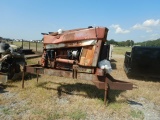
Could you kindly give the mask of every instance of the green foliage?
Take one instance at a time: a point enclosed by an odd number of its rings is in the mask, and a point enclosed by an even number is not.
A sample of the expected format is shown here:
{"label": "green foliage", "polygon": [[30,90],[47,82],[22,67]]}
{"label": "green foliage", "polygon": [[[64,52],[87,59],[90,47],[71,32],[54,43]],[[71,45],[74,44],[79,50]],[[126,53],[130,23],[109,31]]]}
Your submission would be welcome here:
{"label": "green foliage", "polygon": [[60,119],[61,117],[62,116],[58,113],[56,112],[52,114],[49,114],[47,120],[51,120]]}
{"label": "green foliage", "polygon": [[4,38],[0,37],[0,41],[1,40]]}
{"label": "green foliage", "polygon": [[142,111],[138,110],[131,110],[130,115],[134,118],[144,119],[144,113]]}
{"label": "green foliage", "polygon": [[76,120],[82,120],[86,119],[87,114],[84,112],[80,110],[76,110],[70,113],[72,114],[69,115],[71,119]]}
{"label": "green foliage", "polygon": [[156,40],[151,40],[153,41],[150,40],[142,42],[139,42],[134,45],[148,46],[156,47],[160,46],[160,38]]}
{"label": "green foliage", "polygon": [[118,45],[118,42],[117,42],[113,39],[109,40],[107,40],[106,43],[109,44]]}
{"label": "green foliage", "polygon": [[3,111],[4,114],[9,115],[10,113],[10,109],[8,108],[4,108]]}
{"label": "green foliage", "polygon": [[134,41],[133,40],[129,40],[118,42],[113,39],[106,41],[107,44],[112,44],[118,46],[124,46],[122,47],[129,46],[127,47],[132,46],[134,45]]}

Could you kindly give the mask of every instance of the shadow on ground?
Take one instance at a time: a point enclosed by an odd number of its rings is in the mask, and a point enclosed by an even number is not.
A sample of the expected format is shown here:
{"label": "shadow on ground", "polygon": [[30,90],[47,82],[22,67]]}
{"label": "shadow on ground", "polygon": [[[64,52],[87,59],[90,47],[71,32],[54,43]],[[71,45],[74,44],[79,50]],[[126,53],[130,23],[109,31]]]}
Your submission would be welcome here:
{"label": "shadow on ground", "polygon": [[[68,95],[76,95],[85,97],[90,98],[97,98],[103,100],[104,100],[104,90],[101,90],[96,87],[96,86],[88,84],[77,83],[73,84],[68,84],[62,83],[64,84],[58,83],[57,83],[49,81],[50,82],[45,82],[37,84],[37,87],[41,87],[48,90],[56,90],[57,92],[58,97],[59,97],[63,96],[63,92],[64,93]],[[114,102],[116,101],[116,97],[119,96],[120,93],[124,91],[112,90],[110,90],[109,95],[109,102]],[[47,83],[48,85],[49,83],[54,84],[60,85],[57,88],[47,87]],[[85,93],[87,94],[84,94]]]}
{"label": "shadow on ground", "polygon": [[[22,80],[22,73],[17,73],[19,74],[15,74],[14,76],[15,77],[8,81],[11,82],[18,82]],[[25,81],[35,79],[33,78],[37,78],[37,75],[35,74],[29,73],[25,73],[24,81],[25,79]],[[38,75],[38,78],[42,77],[40,76],[42,75]]]}
{"label": "shadow on ground", "polygon": [[127,100],[128,104],[133,105],[143,106],[143,104],[132,100]]}
{"label": "shadow on ground", "polygon": [[131,75],[127,75],[128,79],[141,80],[142,81],[155,82],[160,82],[160,77],[155,77],[147,75],[141,75],[131,74],[133,75],[129,74]]}
{"label": "shadow on ground", "polygon": [[110,60],[112,61],[110,61],[112,69],[117,69],[116,64],[117,61],[113,59]]}
{"label": "shadow on ground", "polygon": [[5,90],[7,87],[18,87],[14,85],[4,85],[0,84],[0,93],[2,93],[9,92]]}

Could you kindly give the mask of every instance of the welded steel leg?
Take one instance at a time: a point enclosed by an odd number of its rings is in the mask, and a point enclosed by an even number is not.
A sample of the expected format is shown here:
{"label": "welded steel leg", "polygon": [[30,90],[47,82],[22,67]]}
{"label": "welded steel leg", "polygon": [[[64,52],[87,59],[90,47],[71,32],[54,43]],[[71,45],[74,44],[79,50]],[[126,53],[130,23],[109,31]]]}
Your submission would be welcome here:
{"label": "welded steel leg", "polygon": [[108,87],[108,83],[105,82],[105,88],[104,99],[104,103],[106,106],[106,102],[108,98],[108,93],[109,91]]}
{"label": "welded steel leg", "polygon": [[24,88],[24,82],[25,70],[25,66],[23,66],[22,79],[22,88]]}
{"label": "welded steel leg", "polygon": [[37,70],[37,68],[36,70],[37,80],[37,84],[38,82],[39,75]]}

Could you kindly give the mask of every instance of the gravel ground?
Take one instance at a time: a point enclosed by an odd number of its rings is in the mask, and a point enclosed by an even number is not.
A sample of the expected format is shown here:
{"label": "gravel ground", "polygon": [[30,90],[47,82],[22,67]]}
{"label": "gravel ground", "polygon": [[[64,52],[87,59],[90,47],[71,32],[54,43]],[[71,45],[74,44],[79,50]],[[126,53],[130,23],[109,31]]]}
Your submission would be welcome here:
{"label": "gravel ground", "polygon": [[[160,120],[160,106],[158,105],[156,105],[152,102],[151,102],[145,98],[141,97],[139,98],[138,98],[135,100],[130,100],[128,101],[130,105],[133,109],[133,110],[137,111],[141,111],[144,115],[143,119],[146,120]],[[118,55],[114,54],[112,57],[115,59],[122,59],[122,62],[125,57],[124,55]],[[121,78],[124,79],[129,79],[127,78]],[[160,96],[159,99],[160,101]]]}
{"label": "gravel ground", "polygon": [[160,106],[158,106],[144,98],[138,98],[138,100],[135,100],[139,103],[133,104],[135,103],[131,101],[131,107],[135,110],[137,111],[138,110],[143,112],[144,114],[144,120],[159,120],[160,118]]}

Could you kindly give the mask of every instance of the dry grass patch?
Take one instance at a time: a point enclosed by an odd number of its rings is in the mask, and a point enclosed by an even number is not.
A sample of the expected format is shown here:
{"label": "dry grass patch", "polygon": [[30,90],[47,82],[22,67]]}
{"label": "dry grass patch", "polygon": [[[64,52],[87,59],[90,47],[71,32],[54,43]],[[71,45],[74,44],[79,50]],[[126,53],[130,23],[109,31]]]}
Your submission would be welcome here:
{"label": "dry grass patch", "polygon": [[[99,120],[108,119],[108,120],[112,119],[116,120],[117,119],[136,119],[140,120],[144,118],[147,119],[146,114],[151,114],[152,113],[155,117],[158,113],[156,115],[151,111],[147,110],[154,110],[156,106],[160,106],[159,95],[160,97],[160,82],[149,81],[144,79],[137,80],[135,79],[128,79],[123,69],[123,61],[124,59],[122,55],[118,57],[114,56],[116,70],[115,68],[112,73],[111,73],[113,77],[120,80],[129,81],[137,85],[138,85],[138,89],[127,91],[117,91],[111,90],[109,96],[112,101],[105,106],[103,100],[104,90],[98,90],[90,81],[80,80],[75,80],[67,78],[61,77],[52,76],[44,75],[40,76],[38,85],[34,76],[30,79],[26,78],[25,83],[25,88],[21,90],[21,81],[11,82],[8,83],[6,88],[4,89],[5,93],[0,93],[0,119],[19,119],[26,120],[30,119],[39,120],[55,120],[53,119],[69,120],[73,119],[77,120],[81,119],[94,120],[92,119]],[[37,62],[40,58],[36,58],[38,59],[28,60],[28,62],[33,64]]]}
{"label": "dry grass patch", "polygon": [[133,47],[114,47],[113,50],[113,54],[122,55],[124,55],[126,51],[130,52],[132,48]]}

